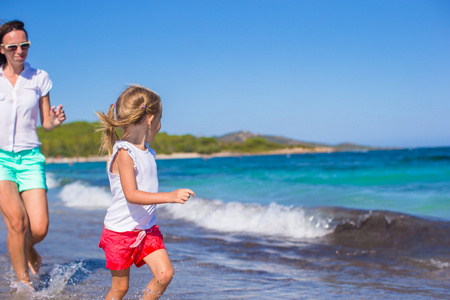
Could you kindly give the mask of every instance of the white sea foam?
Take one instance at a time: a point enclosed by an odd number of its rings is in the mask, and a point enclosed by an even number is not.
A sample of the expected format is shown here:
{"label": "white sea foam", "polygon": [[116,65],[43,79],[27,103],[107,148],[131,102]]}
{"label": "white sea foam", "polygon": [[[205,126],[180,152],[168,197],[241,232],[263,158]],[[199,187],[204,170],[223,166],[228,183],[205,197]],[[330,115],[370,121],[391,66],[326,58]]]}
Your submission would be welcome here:
{"label": "white sea foam", "polygon": [[91,186],[85,183],[79,181],[75,181],[75,182],[65,185],[62,189],[59,195],[60,198],[66,206],[70,207],[83,208],[107,208],[111,200],[111,194],[108,188],[105,187]]}
{"label": "white sea foam", "polygon": [[432,265],[440,269],[445,269],[450,267],[450,263],[448,262],[444,262],[437,259],[431,259],[430,261],[431,265]]}
{"label": "white sea foam", "polygon": [[60,182],[55,174],[48,172],[46,172],[46,182],[48,189],[52,189],[60,186]]}
{"label": "white sea foam", "polygon": [[[306,213],[304,209],[297,207],[289,207],[273,203],[268,206],[236,202],[225,203],[219,200],[208,200],[197,197],[188,201],[185,205],[171,204],[159,205],[158,208],[168,213],[174,218],[183,219],[192,222],[198,226],[205,228],[222,232],[234,232],[296,238],[311,238],[323,236],[331,232],[327,221],[310,214]],[[107,208],[111,200],[111,195],[109,189],[95,186],[91,186],[86,183],[76,181],[63,187],[59,195],[64,204],[69,207],[84,208]]]}
{"label": "white sea foam", "polygon": [[256,204],[247,204],[236,202],[225,203],[219,200],[207,200],[196,197],[190,200],[184,205],[171,204],[161,205],[160,208],[169,213],[175,218],[183,219],[192,222],[201,227],[223,232],[233,232],[295,238],[311,238],[323,236],[332,231],[328,226],[326,222],[311,215],[307,215],[302,208],[287,207],[273,203],[267,206]]}
{"label": "white sea foam", "polygon": [[431,267],[429,266],[439,269],[446,269],[450,268],[450,263],[448,262],[441,261],[440,259],[433,259],[435,258],[429,259],[417,259],[411,258],[411,260],[425,267]]}

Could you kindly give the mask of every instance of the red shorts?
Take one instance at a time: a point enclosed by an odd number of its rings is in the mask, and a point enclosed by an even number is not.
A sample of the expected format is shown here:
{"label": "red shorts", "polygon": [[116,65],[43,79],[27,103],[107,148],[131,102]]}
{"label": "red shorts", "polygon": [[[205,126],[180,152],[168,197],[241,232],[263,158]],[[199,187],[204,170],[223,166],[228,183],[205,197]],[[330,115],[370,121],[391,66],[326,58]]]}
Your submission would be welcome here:
{"label": "red shorts", "polygon": [[157,225],[156,225],[149,229],[140,231],[116,232],[104,228],[99,245],[105,252],[106,260],[106,268],[113,270],[123,270],[131,267],[133,263],[138,267],[140,267],[145,264],[143,259],[154,251],[165,248],[163,241],[163,237]]}

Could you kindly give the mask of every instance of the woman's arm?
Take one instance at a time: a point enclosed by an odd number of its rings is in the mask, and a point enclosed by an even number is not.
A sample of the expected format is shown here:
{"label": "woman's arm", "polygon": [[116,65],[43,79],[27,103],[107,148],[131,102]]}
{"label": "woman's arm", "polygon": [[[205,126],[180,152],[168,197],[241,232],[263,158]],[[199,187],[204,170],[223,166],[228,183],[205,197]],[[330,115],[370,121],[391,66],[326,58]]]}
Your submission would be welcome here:
{"label": "woman's arm", "polygon": [[195,196],[195,193],[189,189],[179,189],[169,193],[153,193],[137,190],[136,180],[134,170],[134,164],[126,149],[119,149],[119,150],[116,156],[116,160],[121,183],[125,197],[129,203],[143,205],[147,205],[169,203],[179,203],[183,204],[188,200],[191,195]]}
{"label": "woman's arm", "polygon": [[39,104],[41,121],[42,126],[45,130],[50,131],[52,130],[64,122],[66,118],[62,105],[59,105],[56,109],[55,106],[50,107],[50,97],[48,92],[48,94],[40,98]]}

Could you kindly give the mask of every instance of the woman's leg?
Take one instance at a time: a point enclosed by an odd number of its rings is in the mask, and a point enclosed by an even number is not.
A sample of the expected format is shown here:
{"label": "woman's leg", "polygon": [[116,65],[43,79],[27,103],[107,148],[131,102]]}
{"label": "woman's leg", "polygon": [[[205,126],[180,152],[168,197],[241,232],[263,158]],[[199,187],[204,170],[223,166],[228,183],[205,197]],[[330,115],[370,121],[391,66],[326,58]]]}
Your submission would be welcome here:
{"label": "woman's leg", "polygon": [[26,240],[29,224],[26,209],[18,191],[17,184],[11,181],[0,181],[0,212],[2,213],[8,231],[7,240],[7,246],[12,265],[19,281],[29,283],[28,260],[26,246]]}
{"label": "woman's leg", "polygon": [[41,264],[41,258],[40,256],[34,247],[34,245],[40,242],[44,239],[48,231],[49,219],[46,189],[34,189],[22,192],[21,195],[27,212],[29,224],[29,233],[27,237],[28,264],[32,273],[35,274],[39,271]]}
{"label": "woman's leg", "polygon": [[142,299],[156,299],[160,298],[170,283],[174,275],[174,271],[167,252],[164,248],[153,252],[144,258],[144,260],[150,268],[152,272],[154,277],[147,286]]}
{"label": "woman's leg", "polygon": [[128,269],[117,271],[111,270],[112,279],[112,283],[111,288],[107,295],[106,295],[105,299],[112,300],[112,299],[116,300],[120,300],[125,296],[128,291],[129,286],[129,282],[130,268],[126,268]]}

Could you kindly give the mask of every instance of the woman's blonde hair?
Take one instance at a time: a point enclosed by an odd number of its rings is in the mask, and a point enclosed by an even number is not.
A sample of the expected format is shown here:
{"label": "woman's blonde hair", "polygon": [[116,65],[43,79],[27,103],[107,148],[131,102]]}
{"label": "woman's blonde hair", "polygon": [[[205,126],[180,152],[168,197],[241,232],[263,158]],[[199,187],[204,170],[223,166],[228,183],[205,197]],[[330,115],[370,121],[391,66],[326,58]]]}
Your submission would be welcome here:
{"label": "woman's blonde hair", "polygon": [[113,147],[116,141],[120,139],[116,129],[121,128],[123,129],[128,126],[134,124],[139,124],[144,121],[147,115],[152,115],[159,116],[162,112],[162,107],[159,95],[153,91],[140,85],[132,85],[123,91],[116,103],[112,104],[108,111],[106,113],[100,112],[95,112],[98,117],[99,117],[101,124],[97,131],[103,132],[102,133],[100,149],[100,153],[108,152],[108,156],[112,154]]}

